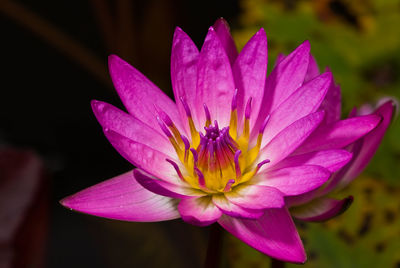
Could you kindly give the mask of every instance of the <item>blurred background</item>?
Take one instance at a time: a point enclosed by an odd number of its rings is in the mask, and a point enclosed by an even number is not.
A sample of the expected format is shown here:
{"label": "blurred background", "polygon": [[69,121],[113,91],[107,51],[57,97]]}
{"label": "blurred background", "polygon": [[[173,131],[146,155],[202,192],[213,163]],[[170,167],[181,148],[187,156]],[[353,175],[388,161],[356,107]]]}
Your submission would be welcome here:
{"label": "blurred background", "polygon": [[[400,0],[341,0],[299,1],[234,0],[214,1],[154,0],[140,1],[118,0],[64,1],[0,0],[1,54],[0,143],[0,267],[202,267],[206,251],[209,229],[191,226],[179,220],[160,223],[128,223],[103,219],[71,212],[59,205],[58,200],[82,189],[126,171],[132,167],[107,142],[90,108],[90,100],[95,99],[106,101],[123,108],[112,86],[107,69],[107,56],[113,52],[132,64],[169,95],[172,96],[169,74],[169,59],[174,28],[179,25],[200,48],[209,26],[219,17],[224,17],[229,23],[239,50],[260,27],[264,27],[268,36],[270,71],[279,52],[288,53],[306,39],[310,40],[312,52],[322,70],[328,65],[342,88],[344,117],[354,107],[367,102],[373,104],[383,96],[400,96]],[[309,257],[305,267],[400,267],[400,124],[398,119],[389,129],[380,148],[366,171],[348,188],[336,195],[345,196],[350,194],[355,197],[354,203],[344,215],[322,224],[297,223]],[[269,259],[225,232],[222,267],[270,267]]]}

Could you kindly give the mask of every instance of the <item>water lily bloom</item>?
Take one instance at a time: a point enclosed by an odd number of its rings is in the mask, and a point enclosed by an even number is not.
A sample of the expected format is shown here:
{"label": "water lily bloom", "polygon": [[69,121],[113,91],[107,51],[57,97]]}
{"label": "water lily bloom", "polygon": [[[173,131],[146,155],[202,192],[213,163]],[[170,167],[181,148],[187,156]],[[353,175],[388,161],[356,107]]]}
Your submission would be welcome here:
{"label": "water lily bloom", "polygon": [[331,177],[348,164],[354,154],[357,158],[345,173],[350,175],[339,175],[341,184],[346,182],[362,169],[385,131],[389,112],[382,111],[340,120],[340,93],[329,70],[320,75],[310,54],[310,44],[306,41],[287,56],[281,58],[267,78],[267,38],[263,29],[259,30],[238,54],[225,20],[220,19],[210,28],[200,51],[186,34],[178,27],[174,33],[171,60],[171,77],[175,102],[169,98],[140,72],[117,56],[109,56],[109,68],[113,83],[128,113],[102,101],[92,101],[92,108],[109,141],[122,156],[135,166],[133,170],[86,189],[61,201],[64,206],[81,212],[112,219],[144,222],[161,221],[181,218],[187,223],[204,226],[217,222],[226,230],[256,249],[274,258],[289,262],[304,263],[306,254],[289,211],[289,207],[302,204],[301,199],[309,201],[317,198],[316,192],[324,185],[337,179]]}

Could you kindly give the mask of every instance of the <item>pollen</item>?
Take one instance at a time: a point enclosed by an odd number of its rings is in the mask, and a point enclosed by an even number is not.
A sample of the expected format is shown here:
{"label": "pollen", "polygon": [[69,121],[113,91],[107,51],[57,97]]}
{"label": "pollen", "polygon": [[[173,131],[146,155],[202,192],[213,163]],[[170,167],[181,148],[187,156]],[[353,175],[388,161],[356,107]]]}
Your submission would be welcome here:
{"label": "pollen", "polygon": [[247,101],[244,116],[243,125],[239,130],[238,123],[237,100],[237,89],[233,95],[231,109],[231,116],[229,126],[219,126],[217,119],[212,123],[212,119],[207,104],[203,104],[206,121],[202,131],[197,130],[193,121],[191,111],[184,98],[180,98],[185,111],[190,132],[190,139],[181,134],[169,117],[163,112],[159,112],[157,119],[162,130],[173,146],[181,163],[176,163],[169,159],[166,159],[174,168],[180,180],[187,182],[192,187],[206,192],[211,194],[215,193],[228,192],[235,188],[239,184],[248,181],[260,170],[261,166],[268,163],[268,158],[256,164],[260,149],[263,133],[269,118],[260,126],[256,144],[250,148],[250,135],[251,97]]}

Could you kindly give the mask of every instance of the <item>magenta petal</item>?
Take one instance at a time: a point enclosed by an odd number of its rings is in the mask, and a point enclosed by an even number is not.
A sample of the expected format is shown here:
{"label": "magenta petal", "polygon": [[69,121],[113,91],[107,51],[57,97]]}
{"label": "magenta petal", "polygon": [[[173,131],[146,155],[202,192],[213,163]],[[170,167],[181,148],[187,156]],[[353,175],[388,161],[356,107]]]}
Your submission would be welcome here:
{"label": "magenta petal", "polygon": [[215,205],[225,214],[233,217],[242,218],[253,219],[257,219],[263,215],[263,210],[245,208],[241,206],[237,205],[230,201],[223,195],[213,195],[212,200]]}
{"label": "magenta petal", "polygon": [[319,166],[307,165],[291,167],[270,171],[266,171],[259,174],[250,182],[256,184],[268,186],[276,188],[280,191],[286,196],[292,196],[302,194],[313,190],[319,187],[325,183],[329,178],[331,174],[328,170],[324,168]]}
{"label": "magenta petal", "polygon": [[256,123],[253,128],[257,130],[262,123],[264,119],[269,114],[293,93],[296,89],[300,87],[304,81],[305,75],[308,68],[310,45],[308,41],[305,41],[295,50],[281,61],[280,61],[267,78],[265,88],[265,92],[261,106],[264,108],[260,110]]}
{"label": "magenta petal", "polygon": [[349,197],[339,200],[323,197],[315,200],[302,206],[291,209],[291,215],[300,220],[316,222],[317,221],[325,221],[337,216],[343,213],[349,208],[353,201],[353,197],[349,195]]}
{"label": "magenta petal", "polygon": [[345,119],[330,125],[321,125],[304,143],[295,153],[297,154],[320,150],[337,149],[343,148],[365,135],[376,127],[381,120],[381,117],[377,115],[365,115],[367,116],[362,116]]}
{"label": "magenta petal", "polygon": [[340,86],[335,84],[333,81],[330,86],[324,100],[321,105],[320,109],[324,110],[326,114],[325,116],[324,123],[326,124],[330,124],[340,120],[341,114],[341,95]]}
{"label": "magenta petal", "polygon": [[[326,168],[329,172],[334,172],[338,170],[348,163],[352,159],[352,154],[345,150],[324,150],[322,151],[317,151],[299,155],[288,157],[283,160],[277,165],[272,167],[272,170],[288,167],[294,166],[309,165],[315,165],[320,166]],[[266,170],[270,170],[267,165]]]}
{"label": "magenta petal", "polygon": [[364,137],[361,141],[357,141],[353,148],[355,155],[353,159],[348,165],[346,169],[342,173],[337,175],[344,177],[340,182],[340,187],[344,187],[360,174],[372,158],[378,148],[381,141],[387,129],[391,122],[394,113],[395,103],[392,101],[388,101],[382,105],[373,113],[382,117],[382,120],[378,126]]}
{"label": "magenta petal", "polygon": [[139,120],[132,116],[107,103],[94,100],[91,102],[93,111],[97,119],[104,129],[105,128],[110,129],[130,139],[160,151],[168,155],[174,155],[176,154],[171,144],[166,137]]}
{"label": "magenta petal", "polygon": [[284,55],[286,54],[280,53],[277,55],[276,61],[275,59],[274,67],[276,67],[281,61],[285,59],[286,56]]}
{"label": "magenta petal", "polygon": [[205,193],[201,191],[197,191],[189,186],[182,183],[179,185],[170,183],[160,180],[155,177],[150,175],[143,171],[138,169],[134,169],[134,175],[136,179],[142,186],[148,190],[157,194],[173,198],[182,199],[205,195]]}
{"label": "magenta petal", "polygon": [[252,98],[252,114],[256,116],[250,116],[250,125],[253,125],[259,111],[261,102],[263,97],[267,70],[267,38],[264,29],[260,29],[247,43],[240,53],[233,67],[233,72],[236,86],[238,90],[237,97],[237,105],[239,122],[238,126],[242,126],[241,122],[246,104],[250,97]]}
{"label": "magenta petal", "polygon": [[73,210],[101,217],[120,220],[131,221],[148,222],[161,221],[175,219],[180,217],[177,208],[177,200],[155,194],[142,187],[136,180],[132,171],[130,171],[81,191],[60,201],[62,205]]}
{"label": "magenta petal", "polygon": [[194,225],[203,226],[209,225],[217,221],[221,217],[222,213],[214,204],[211,200],[211,196],[204,196],[204,197],[185,199],[181,200],[178,206],[179,213],[184,221]]}
{"label": "magenta petal", "polygon": [[201,50],[198,65],[198,77],[197,84],[198,94],[197,105],[202,106],[204,102],[208,107],[211,114],[211,118],[218,121],[221,126],[229,125],[231,106],[231,102],[235,87],[233,79],[231,67],[228,58],[220,41],[213,28],[210,28]]}
{"label": "magenta petal", "polygon": [[213,27],[216,33],[219,38],[222,45],[223,46],[228,57],[231,65],[234,63],[238,55],[237,49],[233,39],[230,33],[230,29],[228,24],[227,21],[222,18],[220,18],[214,23]]}
{"label": "magenta petal", "polygon": [[110,74],[115,87],[124,105],[130,114],[131,114],[154,129],[161,132],[156,119],[156,107],[157,107],[164,111],[169,116],[179,129],[182,129],[182,125],[180,116],[177,107],[174,102],[149,80],[146,77],[133,67],[115,55],[111,55],[109,58],[109,64]]}
{"label": "magenta petal", "polygon": [[197,69],[197,65],[199,54],[199,52],[196,46],[187,34],[177,27],[174,34],[171,56],[171,81],[177,106],[183,122],[187,121],[185,110],[179,98],[183,97],[194,115],[193,120],[197,119],[196,113],[202,114],[203,110],[197,111],[196,108],[196,99]]}
{"label": "magenta petal", "polygon": [[309,115],[298,120],[283,130],[278,134],[261,150],[259,155],[259,159],[269,159],[268,167],[271,167],[279,163],[279,162],[293,152],[317,127],[321,122],[323,120],[324,112],[316,112]]}
{"label": "magenta petal", "polygon": [[257,250],[265,254],[277,259],[288,262],[303,263],[306,261],[306,254],[302,243],[292,219],[286,208],[280,209],[268,209],[260,219],[256,220],[238,219],[223,215],[218,222],[229,232]]}
{"label": "magenta petal", "polygon": [[315,59],[310,52],[309,57],[309,63],[306,74],[304,80],[304,82],[310,81],[311,80],[318,76],[320,73],[318,65]]}
{"label": "magenta petal", "polygon": [[106,129],[104,132],[106,136],[115,149],[127,160],[134,165],[139,168],[161,179],[174,184],[178,183],[180,180],[174,168],[165,160],[171,158],[170,157],[145,145],[131,140],[127,138],[122,136],[115,132],[111,130]]}
{"label": "magenta petal", "polygon": [[285,205],[283,196],[281,192],[275,188],[266,186],[258,185],[240,185],[235,187],[231,192],[225,193],[226,198],[231,202],[244,208],[253,209],[280,208],[281,208]]}
{"label": "magenta petal", "polygon": [[[323,74],[308,82],[298,89],[276,108],[271,115],[265,130],[262,145],[263,146],[269,142],[278,133],[297,120],[313,112],[317,111],[325,96],[332,81],[332,74],[328,72]],[[257,130],[253,135],[258,134]]]}

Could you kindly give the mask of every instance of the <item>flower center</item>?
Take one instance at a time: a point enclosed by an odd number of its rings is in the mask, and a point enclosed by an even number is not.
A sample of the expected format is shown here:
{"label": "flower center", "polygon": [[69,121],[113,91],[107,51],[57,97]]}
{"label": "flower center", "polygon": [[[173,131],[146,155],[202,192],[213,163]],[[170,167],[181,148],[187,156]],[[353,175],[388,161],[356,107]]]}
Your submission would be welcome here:
{"label": "flower center", "polygon": [[265,121],[260,128],[256,145],[249,149],[250,137],[250,130],[251,98],[248,100],[245,111],[243,127],[240,135],[238,135],[237,94],[236,90],[232,100],[230,125],[220,129],[216,120],[211,125],[211,117],[206,104],[203,104],[206,118],[204,133],[197,131],[193,122],[190,109],[183,98],[180,99],[185,109],[191,134],[191,143],[185,136],[180,133],[168,115],[161,111],[157,119],[162,130],[173,145],[181,163],[176,163],[170,159],[166,159],[175,169],[180,179],[188,183],[194,188],[210,193],[227,192],[237,185],[249,180],[257,173],[261,166],[269,162],[269,160],[262,161],[256,165],[255,163],[261,146],[262,137],[268,118]]}

